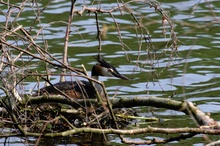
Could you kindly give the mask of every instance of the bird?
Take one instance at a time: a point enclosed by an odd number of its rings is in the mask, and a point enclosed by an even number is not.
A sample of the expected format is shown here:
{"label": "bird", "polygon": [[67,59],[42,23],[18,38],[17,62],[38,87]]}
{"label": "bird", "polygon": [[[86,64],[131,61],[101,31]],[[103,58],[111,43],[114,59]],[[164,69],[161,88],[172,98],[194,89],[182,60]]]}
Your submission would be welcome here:
{"label": "bird", "polygon": [[[59,82],[55,84],[52,84],[48,86],[42,88],[35,93],[34,96],[38,96],[47,94],[48,95],[62,95],[62,93],[63,93],[69,97],[75,99],[82,99],[86,98],[91,99],[97,98],[97,96],[95,88],[96,88],[101,98],[105,98],[105,96],[103,88],[99,83],[94,82],[94,86],[88,81],[83,80],[79,81],[69,81]],[[129,80],[127,77],[119,73],[115,67],[108,63],[102,58],[100,54],[98,54],[98,55],[94,57],[97,61],[98,63],[93,66],[91,72],[91,78],[96,79],[94,80],[99,80],[99,76],[115,77],[118,78],[125,80]]]}

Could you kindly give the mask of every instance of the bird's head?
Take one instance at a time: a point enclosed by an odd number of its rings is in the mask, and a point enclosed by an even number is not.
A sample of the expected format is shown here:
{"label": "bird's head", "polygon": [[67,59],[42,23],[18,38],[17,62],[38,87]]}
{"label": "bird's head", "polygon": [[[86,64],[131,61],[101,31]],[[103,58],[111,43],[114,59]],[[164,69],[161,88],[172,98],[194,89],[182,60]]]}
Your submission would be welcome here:
{"label": "bird's head", "polygon": [[98,76],[102,76],[115,77],[125,80],[130,80],[127,77],[120,74],[115,67],[106,62],[98,53],[97,57],[96,55],[95,58],[98,62],[97,64],[93,66],[92,71],[92,77]]}

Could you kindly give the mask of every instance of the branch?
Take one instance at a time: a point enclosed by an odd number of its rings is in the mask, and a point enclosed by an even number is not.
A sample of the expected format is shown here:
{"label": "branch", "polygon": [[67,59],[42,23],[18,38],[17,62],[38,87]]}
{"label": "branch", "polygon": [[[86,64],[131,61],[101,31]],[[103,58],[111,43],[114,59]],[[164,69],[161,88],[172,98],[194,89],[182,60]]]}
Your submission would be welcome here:
{"label": "branch", "polygon": [[136,129],[129,130],[113,129],[102,129],[92,128],[82,127],[84,128],[79,128],[73,129],[58,133],[45,133],[42,135],[42,134],[27,132],[24,134],[27,136],[39,136],[41,135],[44,137],[48,137],[63,136],[67,136],[76,134],[81,133],[90,133],[107,134],[116,134],[129,135],[133,135],[147,133],[158,133],[169,134],[186,133],[205,134],[216,135],[220,134],[220,130],[212,129],[191,128],[157,128],[151,127]]}
{"label": "branch", "polygon": [[[199,125],[210,126],[214,127],[215,128],[219,128],[220,124],[210,117],[203,112],[191,102],[183,101],[177,101],[165,98],[160,98],[152,96],[153,97],[141,97],[129,98],[113,99],[109,99],[112,105],[112,108],[128,108],[140,106],[150,106],[160,108],[164,108],[173,110],[185,113],[186,115],[190,115],[197,121]],[[41,97],[29,98],[29,99],[26,104],[30,105],[31,104],[40,104],[46,102],[52,102],[65,104],[70,105],[75,108],[77,108],[84,105],[89,105],[91,104],[98,105],[97,100],[90,99],[88,100],[83,99],[81,100],[74,100],[72,101],[68,99],[58,96],[49,96],[49,98],[47,97]]]}
{"label": "branch", "polygon": [[79,72],[83,72],[81,70],[74,68],[68,66],[57,60],[51,56],[50,57],[57,61],[59,64],[53,62],[47,59],[40,57],[39,56],[32,53],[26,50],[22,49],[21,48],[8,43],[8,42],[5,41],[1,39],[0,42],[1,43],[2,43],[19,51],[24,52],[24,53],[33,57],[36,59],[38,59],[46,62],[54,66],[55,66],[68,69],[78,74],[82,74]]}
{"label": "branch", "polygon": [[[68,20],[68,24],[66,28],[65,40],[64,44],[63,59],[63,64],[67,65],[67,60],[68,56],[67,55],[68,51],[68,47],[69,35],[71,31],[71,24],[73,17],[74,11],[74,7],[76,0],[71,0],[71,7],[69,16]],[[65,79],[63,75],[62,74],[65,74],[66,73],[66,69],[64,67],[62,70],[62,73],[60,77],[60,81],[62,82],[66,80]]]}

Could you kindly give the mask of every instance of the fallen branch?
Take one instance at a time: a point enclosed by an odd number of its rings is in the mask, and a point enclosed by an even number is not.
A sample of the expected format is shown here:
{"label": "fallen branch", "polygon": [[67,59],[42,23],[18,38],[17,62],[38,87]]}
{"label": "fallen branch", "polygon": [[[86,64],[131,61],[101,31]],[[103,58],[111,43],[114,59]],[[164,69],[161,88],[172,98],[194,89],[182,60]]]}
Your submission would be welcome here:
{"label": "fallen branch", "polygon": [[85,127],[81,128],[77,128],[69,130],[63,132],[53,133],[37,133],[25,132],[25,135],[28,136],[35,136],[50,137],[63,136],[67,136],[82,133],[89,133],[108,134],[116,134],[129,135],[133,135],[147,133],[158,133],[169,134],[186,133],[205,134],[215,135],[219,135],[220,134],[220,130],[218,129],[210,129],[192,128],[159,128],[151,127],[135,129],[130,130],[114,129],[106,129],[90,128]]}
{"label": "fallen branch", "polygon": [[[191,102],[185,101],[177,101],[170,99],[164,98],[160,98],[152,96],[153,97],[140,97],[130,98],[110,99],[113,108],[128,108],[142,106],[150,106],[160,108],[164,108],[173,110],[185,113],[186,115],[190,115],[197,121],[199,125],[204,126],[210,126],[219,127],[219,123],[217,122],[208,115],[207,115],[203,112]],[[66,98],[64,98],[60,96],[50,96],[49,98],[47,97],[41,97],[29,98],[29,100],[25,104],[29,105],[36,104],[40,104],[48,102],[60,103],[69,105],[75,108],[83,107],[85,105],[90,105],[92,104],[98,106],[97,100],[93,99],[85,100],[70,100]]]}

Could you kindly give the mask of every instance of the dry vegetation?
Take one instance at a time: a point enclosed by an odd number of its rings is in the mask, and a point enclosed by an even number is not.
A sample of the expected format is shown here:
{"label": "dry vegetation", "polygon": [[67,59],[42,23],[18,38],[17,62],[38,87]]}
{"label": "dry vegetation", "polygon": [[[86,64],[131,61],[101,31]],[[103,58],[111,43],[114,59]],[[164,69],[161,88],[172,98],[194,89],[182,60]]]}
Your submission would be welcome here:
{"label": "dry vegetation", "polygon": [[[49,3],[44,7],[38,7],[37,1],[33,1],[34,3],[28,1],[24,1],[18,4],[12,4],[7,2],[1,1],[1,5],[8,8],[7,12],[0,11],[5,18],[5,24],[1,23],[1,30],[0,45],[1,49],[0,76],[1,81],[0,88],[3,93],[0,100],[1,110],[1,130],[7,127],[16,128],[15,132],[2,133],[0,137],[17,136],[32,136],[40,138],[43,137],[69,136],[74,134],[83,133],[117,134],[123,143],[140,144],[166,143],[173,141],[192,137],[199,133],[214,134],[219,134],[219,124],[208,115],[205,114],[190,102],[184,101],[180,102],[165,98],[149,97],[143,97],[116,99],[110,99],[105,102],[101,103],[96,100],[77,100],[59,96],[49,96],[31,97],[31,95],[27,95],[23,89],[25,85],[25,81],[31,77],[36,80],[36,84],[40,79],[49,82],[49,76],[53,73],[41,73],[30,71],[30,65],[33,60],[42,61],[48,65],[57,67],[63,69],[61,75],[61,81],[63,81],[65,76],[70,75],[66,72],[72,72],[71,76],[78,77],[83,77],[92,80],[86,73],[84,69],[74,68],[68,65],[67,60],[68,40],[71,29],[72,18],[76,15],[82,16],[86,13],[94,13],[97,27],[97,40],[99,43],[99,51],[102,47],[101,42],[105,32],[101,32],[99,21],[99,16],[105,13],[113,18],[115,26],[122,49],[126,47],[120,34],[120,28],[112,12],[118,11],[123,14],[124,8],[133,18],[137,29],[141,37],[137,39],[143,40],[139,47],[146,45],[149,56],[154,50],[148,30],[136,17],[132,10],[126,5],[134,3],[140,3],[151,9],[155,9],[155,13],[160,13],[162,20],[162,25],[168,25],[169,27],[171,42],[167,42],[168,47],[171,51],[170,58],[177,52],[177,39],[172,22],[169,18],[167,11],[160,7],[159,2],[147,0],[132,0],[125,3],[118,1],[118,6],[109,10],[98,8],[94,5],[94,7],[88,7],[85,5],[79,10],[75,9],[75,1],[72,1],[70,12],[66,26],[66,33],[64,45],[64,53],[62,61],[56,60],[47,50],[47,43],[39,45],[36,41],[41,34],[42,28],[38,30],[35,34],[32,30],[37,22],[38,18],[42,13],[51,4]],[[170,109],[182,112],[190,116],[195,121],[195,128],[158,128],[154,127],[136,128],[129,130],[125,128],[138,114],[128,109],[124,111],[120,108],[131,108],[138,106],[150,106]],[[146,134],[152,133],[179,134],[178,136],[160,139],[142,140],[144,141],[129,140],[123,137],[123,135]],[[32,26],[23,26],[17,23],[20,16],[27,5],[33,7],[36,11],[35,15],[36,19]],[[88,107],[92,107],[93,111],[88,112]]]}

